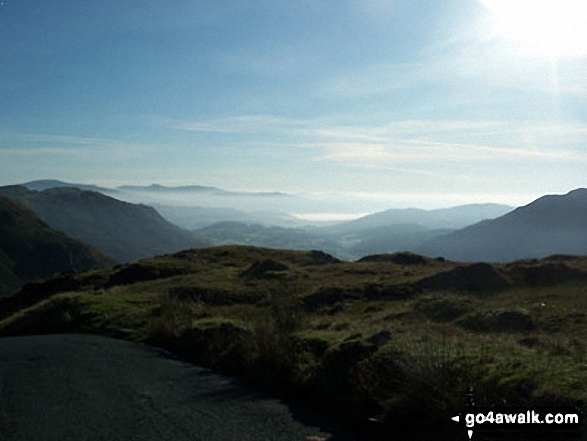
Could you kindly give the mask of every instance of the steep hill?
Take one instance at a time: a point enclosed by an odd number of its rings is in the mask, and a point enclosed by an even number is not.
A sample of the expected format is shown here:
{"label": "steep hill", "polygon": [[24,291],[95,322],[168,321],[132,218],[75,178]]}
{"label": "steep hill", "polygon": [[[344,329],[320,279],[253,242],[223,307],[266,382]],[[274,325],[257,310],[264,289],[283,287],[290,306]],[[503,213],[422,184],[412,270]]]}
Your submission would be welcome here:
{"label": "steep hill", "polygon": [[466,261],[491,261],[500,262],[528,258],[539,258],[554,254],[566,254],[583,255],[587,254],[587,189],[577,189],[565,195],[547,195],[496,219],[481,222],[450,234],[433,239],[423,245],[418,251],[428,255],[442,256],[453,260]]}
{"label": "steep hill", "polygon": [[124,202],[99,193],[72,188],[53,188],[38,192],[19,186],[0,187],[0,194],[25,205],[32,210],[51,227],[64,232],[71,237],[91,245],[118,262],[128,262],[143,258],[203,245],[201,241],[197,240],[192,234],[166,221],[152,207]]}
{"label": "steep hill", "polygon": [[110,266],[114,262],[89,246],[72,239],[61,232],[51,229],[31,211],[25,207],[8,199],[0,197],[0,296],[14,293],[26,282],[42,279],[59,272],[80,271]]}

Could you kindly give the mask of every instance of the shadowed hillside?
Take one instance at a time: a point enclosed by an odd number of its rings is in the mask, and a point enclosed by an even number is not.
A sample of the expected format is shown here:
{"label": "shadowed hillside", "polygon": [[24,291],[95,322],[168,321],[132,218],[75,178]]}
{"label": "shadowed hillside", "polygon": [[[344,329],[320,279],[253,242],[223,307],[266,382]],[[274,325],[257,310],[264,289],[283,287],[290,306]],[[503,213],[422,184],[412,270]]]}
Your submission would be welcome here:
{"label": "shadowed hillside", "polygon": [[423,245],[417,251],[432,256],[442,256],[449,259],[461,261],[490,261],[501,262],[527,258],[539,258],[554,254],[562,254],[583,255],[587,254],[587,189],[577,189],[565,195],[550,195],[542,197],[531,203],[496,219],[481,222],[450,234],[433,239]]}
{"label": "shadowed hillside", "polygon": [[21,205],[0,196],[0,296],[14,293],[26,282],[45,278],[59,272],[79,271],[110,266],[113,262],[89,246],[72,239],[60,232],[50,228],[37,217],[32,211]]}
{"label": "shadowed hillside", "polygon": [[146,257],[173,252],[183,249],[204,245],[201,241],[197,240],[192,234],[166,221],[151,207],[123,202],[99,193],[72,188],[53,188],[38,192],[18,186],[0,187],[0,195],[19,202],[31,209],[48,225],[90,245],[119,262],[127,262]]}

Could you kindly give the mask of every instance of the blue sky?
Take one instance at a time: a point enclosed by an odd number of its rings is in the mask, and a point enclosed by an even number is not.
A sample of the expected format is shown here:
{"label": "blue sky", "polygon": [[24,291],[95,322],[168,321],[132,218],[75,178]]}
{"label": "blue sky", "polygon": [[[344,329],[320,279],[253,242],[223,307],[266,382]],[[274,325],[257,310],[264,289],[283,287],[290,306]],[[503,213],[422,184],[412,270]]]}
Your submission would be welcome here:
{"label": "blue sky", "polygon": [[526,203],[545,193],[562,193],[586,185],[587,141],[587,7],[582,0],[428,0],[246,1],[58,0],[52,1],[12,0],[0,8],[0,185],[47,178],[112,186],[126,184],[210,185],[232,190],[278,191],[371,199],[393,206],[438,207],[470,202]]}

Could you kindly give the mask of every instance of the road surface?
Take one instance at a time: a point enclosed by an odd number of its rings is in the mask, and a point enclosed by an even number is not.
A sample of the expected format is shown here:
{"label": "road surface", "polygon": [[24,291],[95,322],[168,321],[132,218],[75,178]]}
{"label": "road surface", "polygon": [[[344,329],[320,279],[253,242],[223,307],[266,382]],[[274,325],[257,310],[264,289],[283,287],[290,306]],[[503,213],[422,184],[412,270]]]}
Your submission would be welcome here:
{"label": "road surface", "polygon": [[343,440],[295,420],[287,406],[280,401],[246,387],[236,381],[163,355],[162,351],[143,345],[93,335],[52,335],[0,338],[0,441],[84,440],[199,441],[242,441],[253,440],[272,441]]}

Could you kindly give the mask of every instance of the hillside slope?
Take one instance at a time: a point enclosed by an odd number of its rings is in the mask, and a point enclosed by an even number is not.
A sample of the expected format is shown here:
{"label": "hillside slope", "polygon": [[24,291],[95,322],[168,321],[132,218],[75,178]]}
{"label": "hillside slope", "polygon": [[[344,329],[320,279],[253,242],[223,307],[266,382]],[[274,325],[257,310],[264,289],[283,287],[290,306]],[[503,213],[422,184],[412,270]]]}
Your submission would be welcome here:
{"label": "hillside slope", "polygon": [[45,278],[59,272],[79,271],[106,267],[115,263],[91,247],[70,238],[58,231],[51,229],[36,216],[33,212],[21,205],[0,196],[0,295],[8,295],[14,293],[26,282]]}
{"label": "hillside slope", "polygon": [[98,250],[119,262],[130,262],[141,258],[178,251],[184,249],[204,245],[201,241],[197,240],[192,234],[168,222],[151,207],[123,202],[96,192],[86,191],[74,188],[53,188],[38,192],[19,186],[0,187],[0,195],[21,203],[32,210],[51,227],[64,232],[71,237],[93,246]]}
{"label": "hillside slope", "polygon": [[583,255],[587,254],[587,189],[577,189],[565,195],[550,195],[544,196],[529,204],[496,219],[481,222],[450,234],[432,239],[416,251],[429,255],[442,256],[449,259],[463,261],[490,261],[501,262],[527,258],[539,258],[554,254],[566,254]]}

